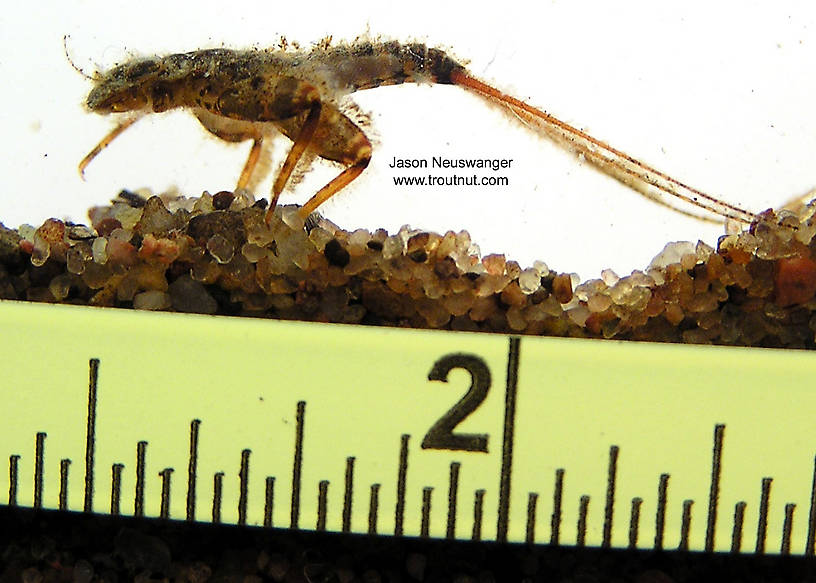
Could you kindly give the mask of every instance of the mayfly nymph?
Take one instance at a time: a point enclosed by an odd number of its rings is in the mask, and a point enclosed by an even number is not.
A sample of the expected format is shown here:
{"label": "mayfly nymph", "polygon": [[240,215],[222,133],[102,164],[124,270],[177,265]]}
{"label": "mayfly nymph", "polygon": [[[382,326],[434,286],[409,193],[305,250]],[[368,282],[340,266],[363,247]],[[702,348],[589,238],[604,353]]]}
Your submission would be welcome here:
{"label": "mayfly nymph", "polygon": [[134,59],[92,77],[95,84],[86,101],[89,109],[98,113],[130,113],[78,165],[81,175],[91,160],[144,114],[188,107],[208,131],[225,141],[236,142],[252,140],[253,144],[236,186],[246,188],[256,167],[264,139],[278,131],[294,142],[273,184],[267,221],[301,157],[317,156],[343,165],[343,171],[311,197],[299,212],[304,218],[361,174],[370,162],[373,146],[364,132],[344,111],[350,92],[403,83],[449,84],[465,88],[488,101],[509,108],[525,125],[537,127],[559,144],[579,154],[607,174],[658,201],[662,192],[719,216],[749,223],[756,218],[754,214],[694,189],[530,105],[496,89],[471,75],[466,68],[443,51],[418,43],[358,41],[333,47],[323,42],[309,51],[209,49],[160,57]]}

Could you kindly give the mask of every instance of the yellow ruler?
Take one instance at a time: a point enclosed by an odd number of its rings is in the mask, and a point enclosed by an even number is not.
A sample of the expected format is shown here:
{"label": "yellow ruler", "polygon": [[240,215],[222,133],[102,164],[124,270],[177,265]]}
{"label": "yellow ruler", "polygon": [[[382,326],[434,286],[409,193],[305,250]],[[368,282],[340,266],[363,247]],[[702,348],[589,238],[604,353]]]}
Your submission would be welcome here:
{"label": "yellow ruler", "polygon": [[0,424],[0,453],[9,463],[0,480],[0,502],[8,505],[302,529],[548,544],[802,554],[813,554],[816,525],[814,473],[816,393],[812,380],[816,355],[802,351],[685,346],[391,329],[0,302],[3,420]]}

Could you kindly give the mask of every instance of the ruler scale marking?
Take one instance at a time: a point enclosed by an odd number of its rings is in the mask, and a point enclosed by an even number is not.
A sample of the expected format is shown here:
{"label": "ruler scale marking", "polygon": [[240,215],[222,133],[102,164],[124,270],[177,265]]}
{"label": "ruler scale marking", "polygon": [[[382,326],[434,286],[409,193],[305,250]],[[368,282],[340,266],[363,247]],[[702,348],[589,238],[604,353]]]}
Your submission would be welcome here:
{"label": "ruler scale marking", "polygon": [[665,527],[665,523],[667,503],[668,485],[670,475],[666,473],[660,474],[658,489],[657,503],[655,525],[655,531],[654,550],[663,550]]}
{"label": "ruler scale marking", "polygon": [[639,529],[640,511],[643,500],[639,497],[634,497],[631,502],[630,522],[629,529],[629,549],[636,549],[638,540]]}
{"label": "ruler scale marking", "polygon": [[63,511],[67,509],[68,503],[68,474],[71,461],[70,459],[62,459],[60,462],[60,481],[59,498],[58,509]]}
{"label": "ruler scale marking", "polygon": [[33,506],[36,510],[42,508],[42,501],[44,481],[44,442],[47,435],[45,432],[37,432],[35,440],[35,451],[34,490]]}
{"label": "ruler scale marking", "polygon": [[429,537],[431,507],[433,487],[423,487],[422,496],[421,518],[420,537],[427,538]]}
{"label": "ruler scale marking", "polygon": [[162,469],[158,474],[161,479],[161,485],[160,518],[166,520],[170,518],[171,479],[174,469],[170,467]]}
{"label": "ruler scale marking", "polygon": [[145,474],[146,470],[146,449],[149,442],[142,440],[137,443],[136,483],[135,486],[134,512],[134,517],[140,517],[144,516],[145,483],[146,478]]}
{"label": "ruler scale marking", "polygon": [[448,511],[446,525],[446,538],[451,539],[455,538],[456,515],[460,465],[462,465],[458,462],[451,462],[449,472],[448,503]]}
{"label": "ruler scale marking", "polygon": [[579,502],[579,511],[577,525],[576,547],[585,547],[588,508],[590,500],[590,496],[586,495],[582,495]]}
{"label": "ruler scale marking", "polygon": [[768,514],[770,501],[770,492],[773,478],[766,477],[762,479],[761,491],[757,529],[757,535],[755,551],[756,555],[764,554],[765,550],[767,531]]}
{"label": "ruler scale marking", "polygon": [[792,530],[793,526],[793,516],[796,505],[792,503],[785,504],[785,511],[783,527],[782,540],[780,548],[780,555],[790,555]]}
{"label": "ruler scale marking", "polygon": [[689,539],[691,527],[693,500],[688,499],[683,501],[682,510],[682,515],[680,537],[680,542],[678,548],[681,551],[689,551]]}
{"label": "ruler scale marking", "polygon": [[198,453],[199,433],[201,421],[200,419],[192,419],[190,426],[190,438],[188,468],[188,475],[186,505],[186,520],[190,522],[195,521],[196,488],[198,457]]}
{"label": "ruler scale marking", "polygon": [[553,511],[551,517],[551,531],[550,544],[554,546],[559,545],[561,518],[562,520],[562,507],[563,485],[565,469],[560,468],[555,471],[555,482],[553,500]]}
{"label": "ruler scale marking", "polygon": [[18,466],[20,455],[16,454],[9,455],[9,482],[8,505],[13,507],[17,505],[18,472]]}
{"label": "ruler scale marking", "polygon": [[368,534],[373,535],[377,534],[378,511],[380,483],[375,483],[370,486],[369,504],[368,525]]}
{"label": "ruler scale marking", "polygon": [[511,478],[513,455],[513,446],[516,410],[516,400],[520,352],[520,337],[511,337],[509,343],[503,431],[502,450],[502,460],[500,476],[499,505],[497,520],[497,542],[506,542],[509,524]]}
{"label": "ruler scale marking", "polygon": [[239,525],[245,525],[247,517],[248,491],[249,487],[249,461],[251,450],[245,448],[241,453],[240,469],[238,474],[239,480],[238,522]]}
{"label": "ruler scale marking", "polygon": [[528,494],[527,517],[525,543],[532,546],[535,542],[536,510],[538,497],[538,493],[530,492]]}
{"label": "ruler scale marking", "polygon": [[712,454],[712,464],[708,512],[705,545],[705,551],[713,553],[714,547],[716,521],[717,517],[717,507],[719,496],[719,486],[721,474],[721,465],[725,424],[719,424],[715,426],[713,453]]}
{"label": "ruler scale marking", "polygon": [[304,431],[305,401],[299,401],[297,404],[296,417],[295,440],[293,461],[292,484],[290,514],[290,528],[298,528],[300,508],[301,477],[303,458],[303,435]]}
{"label": "ruler scale marking", "polygon": [[395,509],[395,527],[394,532],[395,536],[399,536],[403,535],[405,506],[407,473],[408,467],[408,444],[410,436],[407,434],[402,434],[400,442],[400,446],[398,466],[397,489],[397,497]]}
{"label": "ruler scale marking", "polygon": [[222,503],[223,481],[224,472],[215,472],[213,479],[213,492],[212,515],[212,522],[218,525],[221,521],[221,509]]}
{"label": "ruler scale marking", "polygon": [[611,545],[611,538],[613,521],[617,464],[619,449],[617,445],[610,446],[607,477],[607,485],[604,518],[603,531],[602,548],[609,548]]}
{"label": "ruler scale marking", "polygon": [[346,458],[346,464],[344,480],[344,495],[342,515],[342,532],[347,533],[351,531],[351,526],[353,498],[354,465],[355,461],[355,456],[350,456]]}
{"label": "ruler scale marking", "polygon": [[267,476],[265,479],[265,497],[264,516],[263,525],[266,527],[273,527],[274,491],[275,477],[271,476]]}
{"label": "ruler scale marking", "polygon": [[327,504],[329,481],[327,480],[321,480],[318,485],[318,501],[317,512],[316,531],[326,531],[327,508]]}
{"label": "ruler scale marking", "polygon": [[117,516],[120,514],[121,496],[121,482],[122,472],[124,468],[124,464],[118,463],[113,463],[111,469],[111,489],[110,512],[111,516]]}
{"label": "ruler scale marking", "polygon": [[477,489],[474,494],[474,501],[473,524],[471,536],[471,541],[477,541],[481,540],[482,533],[483,509],[484,499],[486,491],[483,489]]}
{"label": "ruler scale marking", "polygon": [[743,501],[736,503],[734,513],[734,522],[732,534],[731,552],[736,553],[740,552],[742,541],[743,533],[744,515],[747,504]]}
{"label": "ruler scale marking", "polygon": [[[317,370],[314,383],[306,383],[301,392],[286,403],[282,390],[260,396],[238,392],[239,398],[260,401],[258,412],[265,406],[268,421],[270,408],[296,406],[294,429],[291,416],[284,415],[272,439],[280,441],[279,429],[284,427],[283,438],[295,431],[293,453],[280,452],[284,459],[278,460],[276,451],[262,454],[273,458],[272,471],[283,469],[283,476],[291,458],[292,483],[289,527],[297,529],[330,529],[348,533],[377,533],[377,518],[380,495],[379,475],[367,473],[373,468],[378,472],[392,466],[394,453],[390,446],[383,448],[381,444],[395,444],[399,435],[396,489],[392,486],[383,490],[383,502],[390,505],[394,499],[394,535],[404,535],[454,539],[468,537],[472,540],[483,540],[483,522],[495,520],[496,531],[485,538],[499,543],[516,542],[536,543],[536,517],[542,473],[555,471],[549,541],[553,545],[561,544],[563,538],[571,539],[568,544],[598,546],[602,548],[637,548],[645,543],[640,523],[642,513],[648,505],[639,497],[632,498],[627,531],[618,511],[618,524],[614,523],[616,498],[625,492],[641,493],[644,482],[660,475],[655,512],[654,550],[668,546],[678,550],[717,552],[730,550],[726,540],[717,541],[717,522],[723,523],[719,506],[734,507],[730,547],[732,553],[773,553],[812,556],[816,553],[816,456],[809,452],[807,464],[800,464],[801,447],[791,448],[793,444],[814,445],[816,434],[806,432],[805,416],[791,417],[790,426],[777,434],[765,433],[766,428],[751,417],[745,417],[741,412],[754,410],[763,394],[759,384],[752,385],[750,375],[758,373],[752,360],[761,360],[767,353],[745,350],[741,354],[755,354],[755,359],[745,358],[737,369],[731,365],[730,354],[737,354],[737,350],[696,348],[700,355],[721,350],[724,357],[723,366],[734,380],[729,386],[728,379],[719,385],[723,391],[735,391],[737,387],[746,392],[745,402],[733,406],[734,400],[719,396],[708,401],[706,391],[714,392],[714,380],[707,381],[705,375],[714,373],[710,366],[694,368],[689,374],[701,379],[696,386],[683,377],[666,375],[665,386],[658,386],[654,409],[656,416],[642,425],[631,424],[627,429],[629,405],[641,389],[618,389],[619,379],[632,372],[617,372],[615,357],[607,359],[613,372],[606,371],[608,382],[616,389],[605,394],[590,382],[575,385],[578,390],[575,397],[558,395],[562,388],[573,382],[573,370],[578,378],[592,378],[591,373],[579,369],[584,360],[595,360],[595,354],[574,360],[558,357],[549,358],[548,352],[538,352],[539,346],[567,344],[584,345],[584,340],[561,341],[557,340],[525,339],[526,367],[522,377],[530,386],[520,387],[520,338],[507,336],[501,338],[503,353],[495,347],[500,340],[477,334],[460,336],[448,333],[433,333],[450,338],[448,348],[432,348],[423,353],[421,343],[417,343],[419,359],[413,357],[401,364],[395,357],[393,364],[383,352],[381,367],[406,366],[410,374],[398,379],[391,387],[379,382],[379,369],[371,373],[384,396],[369,410],[358,410],[354,400],[353,422],[337,417],[337,444],[327,444],[326,409],[322,394],[333,407],[342,402],[334,395],[318,392],[324,384]],[[33,468],[34,479],[33,498],[27,490],[21,500],[25,506],[63,510],[79,510],[79,492],[71,486],[74,476],[70,471],[71,460],[81,457],[83,436],[85,465],[82,511],[120,515],[122,487],[130,481],[123,481],[126,466],[119,462],[136,441],[135,487],[133,513],[137,517],[196,520],[197,480],[199,472],[213,476],[213,522],[220,522],[223,494],[235,501],[232,477],[228,491],[223,489],[222,474],[215,464],[230,466],[229,457],[241,451],[241,465],[238,475],[237,517],[230,511],[227,521],[238,525],[257,524],[272,525],[274,476],[265,477],[264,503],[249,505],[250,492],[249,459],[257,432],[254,418],[242,430],[245,437],[227,438],[224,420],[205,409],[201,418],[185,415],[183,406],[163,409],[171,413],[161,421],[149,417],[154,397],[137,400],[131,386],[142,386],[159,394],[159,407],[168,407],[160,395],[161,380],[154,378],[149,370],[140,370],[129,381],[127,367],[139,361],[133,353],[130,362],[122,362],[104,350],[87,350],[99,357],[84,360],[88,367],[88,391],[63,391],[58,400],[47,397],[58,388],[41,381],[31,388],[23,386],[28,395],[18,403],[12,402],[14,419],[10,449],[29,449],[27,445],[20,446],[14,432],[23,436],[19,428],[30,427],[25,443],[36,433],[34,456],[9,454],[8,506],[18,505],[19,474],[30,476]],[[423,390],[428,368],[452,355],[462,355],[481,362],[490,370],[506,365],[507,371],[504,392],[495,391],[461,416],[457,422],[467,421],[467,428],[460,434],[452,424],[449,435],[482,435],[496,446],[489,450],[439,447],[435,451],[424,448],[411,453],[412,480],[407,476],[410,435],[429,430],[438,419],[435,402],[425,393],[413,398],[407,391]],[[663,412],[677,406],[670,398],[673,387],[690,390],[689,402],[704,403],[700,419],[690,419],[684,435],[662,419]],[[754,514],[747,512],[747,503],[738,499],[751,492],[743,491],[749,477],[763,482],[757,507],[756,541],[743,544],[746,521],[752,521]],[[368,521],[353,519],[355,461],[361,459],[358,478],[375,482],[369,487]],[[597,454],[599,443],[609,451],[605,488],[605,505],[589,513],[589,503],[604,491],[603,473],[592,468],[591,461]],[[801,411],[809,410],[814,401],[802,390],[800,398],[793,398],[795,386],[790,398],[767,397],[767,414],[779,415],[783,405],[796,402]],[[472,528],[456,527],[459,518],[458,497],[460,486],[473,493]],[[109,509],[93,497],[106,489],[107,483],[95,488],[95,467],[97,462],[111,468]],[[576,488],[565,489],[563,461],[553,455],[565,443],[573,447],[577,468],[568,463]],[[580,399],[599,431],[585,432],[581,426],[572,424],[572,406]],[[171,496],[172,472],[187,461],[186,500],[180,496],[182,483],[175,484],[176,493]],[[619,446],[627,448],[626,461],[636,460],[634,481],[627,470],[618,475]],[[412,399],[423,399],[422,405],[408,415],[395,417],[396,421],[375,418],[386,411],[408,411]],[[495,474],[497,468],[499,472],[497,490],[476,488],[471,481]],[[355,446],[355,425],[366,431],[381,431],[369,442]],[[778,469],[765,462],[782,455],[779,451],[788,451],[795,462]],[[432,505],[433,491],[445,488],[443,465],[449,466],[447,485],[447,506],[439,499]],[[355,344],[351,344],[346,357],[354,375],[348,378],[361,378],[355,368],[359,364]],[[693,517],[694,505],[708,489],[705,526],[701,525],[703,508]],[[120,445],[110,441],[111,429],[121,426],[129,437]],[[771,507],[770,495],[774,480],[779,482],[777,495],[786,497],[783,516],[781,500]],[[683,499],[681,510],[668,505],[668,487],[671,474],[673,496]],[[651,459],[644,458],[644,450],[639,447],[653,436],[656,455]],[[737,439],[730,440],[727,465],[723,465],[725,426]],[[76,412],[70,425],[61,415],[55,422],[50,415],[66,408]],[[170,426],[178,427],[180,416],[189,427],[189,433],[180,438]],[[104,382],[112,384],[113,390],[99,386],[100,360],[106,361]],[[305,403],[310,402],[310,440],[305,440]],[[328,460],[340,452],[346,460],[344,476],[341,463],[334,469]],[[345,330],[322,327],[312,327],[316,334],[346,334]],[[621,435],[620,425],[630,432],[605,445],[597,436]],[[37,417],[24,410],[29,407],[33,413],[39,402],[46,423],[35,424]],[[312,490],[318,484],[317,506],[312,494],[302,502],[300,492]],[[648,347],[671,362],[674,358],[670,350]],[[390,330],[383,332],[408,339],[413,332]],[[209,429],[205,441],[200,441],[200,426],[203,419]],[[797,506],[807,509],[807,517],[794,520]],[[564,494],[570,499],[580,498],[578,506],[567,502],[565,511],[562,507]],[[577,525],[576,535],[562,528],[561,522]],[[360,387],[359,399],[370,399],[367,387]],[[700,472],[702,457],[710,464],[710,472]],[[288,340],[283,343],[294,354],[299,345]],[[189,455],[178,456],[188,436]],[[84,425],[77,417],[81,417],[81,405],[88,407]],[[235,441],[246,439],[248,434],[247,449],[236,447]],[[789,356],[780,351],[767,357],[781,360]],[[742,437],[752,431],[759,433],[746,444]],[[281,387],[291,386],[291,379],[283,373]],[[552,413],[554,423],[535,423]],[[152,443],[150,465],[146,459],[147,443]],[[664,444],[678,443],[668,456]],[[337,377],[337,388],[345,388],[346,379]],[[517,406],[518,390],[523,390],[521,410]],[[320,471],[325,479],[316,484],[315,470]],[[365,355],[378,354],[369,342]],[[127,426],[129,410],[134,412],[132,426]],[[608,350],[606,344],[596,343],[600,353]],[[328,491],[329,483],[337,484],[330,497]],[[212,451],[212,443],[219,441],[216,455]],[[309,458],[311,465],[303,467],[304,456]],[[100,388],[104,391],[101,396],[103,409],[99,410]],[[201,399],[210,399],[209,393],[201,392]],[[375,333],[367,330],[358,332],[362,336]],[[549,445],[543,451],[536,448],[542,443]],[[0,301],[0,313],[5,313],[5,304]],[[178,399],[192,403],[190,395]],[[707,441],[712,450],[701,451]],[[55,469],[52,461],[59,461],[59,473]],[[461,474],[463,463],[467,464],[468,472]],[[471,383],[476,380],[469,369],[459,366],[471,374]],[[213,386],[221,382],[219,377],[213,377]],[[257,459],[255,463],[266,463],[267,457]],[[526,491],[526,508],[520,494]],[[660,469],[669,469],[673,472],[659,474]],[[293,330],[299,329],[300,324],[288,325]],[[708,426],[704,437],[700,425]],[[485,503],[486,491],[493,496]],[[674,538],[679,525],[679,542]],[[379,449],[389,450],[380,457]],[[421,504],[414,493],[419,494],[421,489]],[[337,486],[344,478],[344,489]],[[47,455],[45,443],[50,436]],[[719,524],[720,530],[724,530],[727,524]],[[235,446],[232,454],[224,452]],[[61,363],[59,370],[68,370]],[[387,341],[376,346],[388,346]],[[631,351],[640,350],[635,344]]]}
{"label": "ruler scale marking", "polygon": [[89,513],[93,511],[94,471],[96,436],[97,387],[100,359],[92,357],[89,361],[89,382],[87,408],[86,437],[85,450],[85,480],[84,503],[84,512]]}

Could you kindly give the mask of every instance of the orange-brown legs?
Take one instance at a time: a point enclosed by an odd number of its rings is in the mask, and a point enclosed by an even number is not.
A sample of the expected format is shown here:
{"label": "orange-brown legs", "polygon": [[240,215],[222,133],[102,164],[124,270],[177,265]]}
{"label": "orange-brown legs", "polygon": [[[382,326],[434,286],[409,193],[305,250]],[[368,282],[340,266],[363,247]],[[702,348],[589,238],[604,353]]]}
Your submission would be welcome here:
{"label": "orange-brown legs", "polygon": [[316,102],[312,106],[298,136],[295,140],[273,185],[272,196],[270,203],[265,216],[265,221],[269,224],[279,197],[296,166],[314,136],[320,120],[321,106],[320,102]]}
{"label": "orange-brown legs", "polygon": [[263,137],[258,137],[253,140],[253,144],[239,178],[236,189],[246,188],[251,178],[253,172],[259,160],[259,157],[262,150],[263,141]]}
{"label": "orange-brown legs", "polygon": [[340,190],[349,184],[363,172],[368,165],[370,160],[370,154],[368,157],[347,168],[308,200],[306,204],[302,206],[298,213],[300,217],[304,219],[319,206]]}
{"label": "orange-brown legs", "polygon": [[[346,166],[344,170],[315,194],[298,212],[304,218],[323,203],[358,177],[368,165],[371,157],[371,144],[360,128],[332,104],[323,104],[319,101],[312,101],[307,113],[275,122],[281,132],[293,139],[293,144],[273,185],[271,201],[265,215],[266,223],[270,222],[280,195],[299,162],[307,151],[313,154]],[[246,188],[250,182],[259,162],[264,143],[261,131],[246,120],[235,120],[198,109],[195,114],[206,129],[224,141],[237,142],[252,139],[253,143],[237,183],[237,188]],[[81,175],[89,163],[120,134],[138,120],[140,115],[126,119],[117,125],[80,163],[79,170]]]}
{"label": "orange-brown legs", "polygon": [[[368,165],[371,158],[372,150],[371,143],[362,130],[332,103],[322,103],[319,122],[308,144],[308,153],[342,164],[346,168],[306,202],[298,212],[301,217],[305,218],[319,206],[358,177]],[[295,143],[276,183],[276,189],[284,186],[289,159],[295,160],[295,149],[303,138],[307,121],[301,116],[297,118],[290,118],[276,123],[277,128]],[[270,220],[277,197],[275,197],[267,212],[267,220]]]}
{"label": "orange-brown legs", "polygon": [[136,116],[125,119],[121,122],[102,139],[82,160],[78,167],[80,176],[84,181],[84,172],[89,163],[117,137],[142,117]]}
{"label": "orange-brown legs", "polygon": [[228,142],[237,143],[252,139],[253,143],[237,183],[236,189],[246,188],[250,181],[259,161],[263,146],[263,135],[252,123],[241,120],[236,120],[214,114],[203,109],[196,109],[194,113],[204,128],[217,137]]}

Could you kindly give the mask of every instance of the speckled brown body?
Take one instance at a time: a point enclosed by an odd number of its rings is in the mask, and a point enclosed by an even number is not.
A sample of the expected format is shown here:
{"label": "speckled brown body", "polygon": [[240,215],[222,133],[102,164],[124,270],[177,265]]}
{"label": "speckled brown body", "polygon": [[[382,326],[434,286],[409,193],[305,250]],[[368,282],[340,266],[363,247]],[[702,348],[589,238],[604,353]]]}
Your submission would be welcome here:
{"label": "speckled brown body", "polygon": [[[354,91],[408,82],[454,84],[512,111],[518,119],[576,153],[605,173],[670,208],[679,200],[717,215],[750,224],[756,215],[691,187],[655,169],[564,122],[473,77],[467,70],[443,51],[419,43],[363,42],[334,46],[322,42],[310,51],[209,49],[160,57],[132,60],[98,76],[86,102],[90,110],[100,113],[129,112],[133,114],[111,131],[80,163],[81,174],[89,162],[123,131],[144,114],[178,108],[188,108],[212,134],[230,142],[253,140],[253,146],[237,184],[239,189],[247,186],[258,161],[264,137],[279,131],[294,142],[276,178],[267,219],[299,161],[316,156],[342,164],[346,168],[318,192],[301,209],[304,217],[359,176],[371,160],[372,146],[362,129],[344,111],[345,97]],[[673,202],[663,201],[662,194],[671,194]]]}
{"label": "speckled brown body", "polygon": [[332,102],[351,92],[387,85],[416,82],[449,83],[451,71],[463,68],[442,51],[421,44],[381,43],[366,42],[327,48],[316,48],[309,52],[291,52],[271,50],[247,50],[211,49],[159,57],[133,60],[118,66],[99,77],[87,100],[89,109],[101,113],[141,110],[159,112],[178,107],[201,107],[213,113],[247,121],[277,121],[292,117],[309,104],[308,93],[314,88],[323,102]]}
{"label": "speckled brown body", "polygon": [[[464,68],[441,51],[419,44],[359,42],[349,45],[316,47],[310,52],[212,49],[130,61],[118,66],[99,77],[87,100],[90,110],[101,113],[132,112],[138,115],[188,107],[210,133],[228,141],[254,140],[254,145],[237,186],[246,186],[257,161],[264,135],[269,133],[268,124],[295,143],[273,187],[273,207],[298,161],[306,153],[344,164],[347,168],[306,204],[304,214],[308,213],[359,175],[371,159],[371,144],[363,132],[342,110],[342,98],[353,91],[410,82],[451,83],[451,73]],[[80,165],[81,169],[136,118],[132,118],[112,131]]]}

